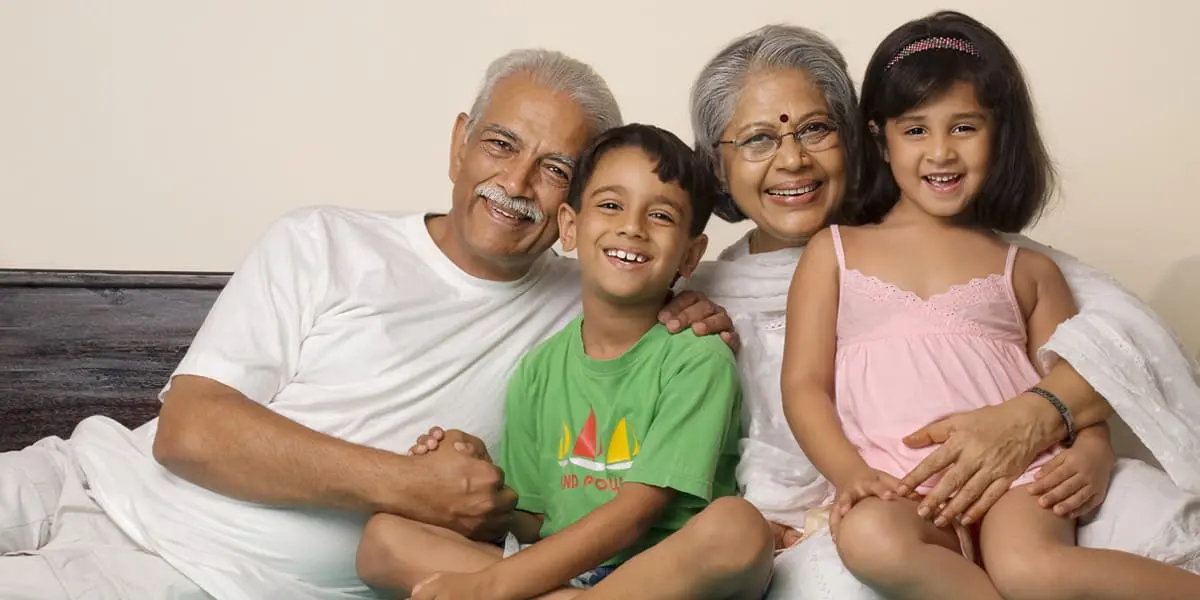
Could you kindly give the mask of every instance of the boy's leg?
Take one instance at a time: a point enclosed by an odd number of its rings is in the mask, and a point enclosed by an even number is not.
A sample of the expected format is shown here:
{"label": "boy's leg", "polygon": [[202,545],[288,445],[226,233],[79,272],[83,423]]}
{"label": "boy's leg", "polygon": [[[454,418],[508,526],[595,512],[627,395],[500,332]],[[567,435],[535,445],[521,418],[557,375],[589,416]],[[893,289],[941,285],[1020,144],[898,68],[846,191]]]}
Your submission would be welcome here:
{"label": "boy's leg", "polygon": [[[408,595],[413,587],[439,572],[471,573],[481,571],[503,559],[504,551],[497,546],[470,540],[455,532],[387,514],[377,514],[368,521],[357,555],[357,569],[359,575],[369,586]],[[563,588],[539,597],[544,600],[567,600],[582,594],[581,590]]]}
{"label": "boy's leg", "polygon": [[751,504],[739,498],[722,498],[715,501],[699,514],[692,518],[684,528],[626,563],[581,596],[588,599],[618,598],[661,599],[758,599],[765,593],[771,574],[773,555],[773,537],[763,517]]}
{"label": "boy's leg", "polygon": [[368,521],[356,557],[358,575],[370,586],[408,593],[418,583],[439,572],[455,572],[468,573],[480,571],[502,559],[504,550],[496,546],[470,540],[454,532],[389,514],[377,514]]}
{"label": "boy's leg", "polygon": [[1006,493],[989,511],[983,521],[980,544],[984,563],[993,581],[1007,599],[1122,599],[1126,598],[1167,599],[1200,598],[1200,576],[1158,561],[1119,551],[1082,548],[1075,545],[1075,521],[1061,518],[1038,505],[1036,497],[1029,494],[1023,486]]}
{"label": "boy's leg", "polygon": [[858,578],[884,597],[910,599],[967,598],[974,600],[1000,600],[1000,595],[984,571],[964,556],[958,532],[952,527],[938,528],[918,515],[918,503],[906,498],[884,500],[872,497],[861,500],[841,520],[836,541],[837,550],[847,568]]}

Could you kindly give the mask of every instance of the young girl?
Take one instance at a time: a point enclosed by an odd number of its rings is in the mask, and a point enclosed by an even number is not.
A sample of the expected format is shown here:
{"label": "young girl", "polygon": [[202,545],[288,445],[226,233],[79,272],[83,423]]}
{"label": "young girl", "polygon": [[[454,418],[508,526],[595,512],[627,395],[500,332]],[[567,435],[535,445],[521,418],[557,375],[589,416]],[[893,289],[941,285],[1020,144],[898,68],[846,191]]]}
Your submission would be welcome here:
{"label": "young girl", "polygon": [[[895,598],[1200,598],[1200,576],[1136,555],[1075,547],[1075,515],[1060,516],[1042,506],[1024,487],[1055,451],[1037,458],[978,524],[924,519],[912,497],[928,493],[935,479],[902,498],[898,481],[934,449],[909,449],[903,436],[949,414],[997,404],[1020,395],[1053,405],[1065,414],[1069,443],[1076,439],[1065,407],[1051,389],[1040,388],[1037,351],[1060,323],[1074,315],[1076,307],[1062,275],[1049,257],[1002,242],[997,233],[1021,231],[1039,215],[1052,188],[1053,172],[1037,130],[1032,104],[1015,58],[994,32],[963,14],[943,12],[905,25],[886,38],[872,58],[863,84],[862,109],[878,147],[868,153],[863,194],[843,208],[854,228],[833,226],[813,237],[798,265],[789,297],[783,380],[784,412],[801,448],[838,490],[830,525],[841,555],[850,571],[884,595]],[[1108,443],[1103,427],[1079,431],[1079,443]]]}

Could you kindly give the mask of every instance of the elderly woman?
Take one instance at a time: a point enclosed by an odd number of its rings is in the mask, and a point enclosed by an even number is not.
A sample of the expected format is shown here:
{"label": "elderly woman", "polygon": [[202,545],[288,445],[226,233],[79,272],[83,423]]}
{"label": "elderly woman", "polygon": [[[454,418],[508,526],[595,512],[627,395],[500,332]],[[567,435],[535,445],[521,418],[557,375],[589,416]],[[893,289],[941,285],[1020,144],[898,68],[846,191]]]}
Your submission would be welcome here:
{"label": "elderly woman", "polygon": [[[781,411],[780,382],[786,299],[797,259],[808,239],[827,222],[845,196],[854,193],[867,136],[857,113],[855,92],[841,53],[822,35],[801,27],[767,26],[732,42],[706,65],[692,89],[691,114],[697,150],[708,156],[726,194],[718,203],[717,214],[730,223],[750,218],[756,227],[686,283],[730,310],[744,344],[739,357],[745,388],[745,429],[739,478],[746,496],[775,524],[778,551],[772,597],[808,600],[858,600],[878,597],[846,571],[817,512],[832,490],[800,450]],[[1062,482],[1051,476],[1036,484],[1046,510],[1083,516],[1078,538],[1081,545],[1131,551],[1200,572],[1200,496],[1200,413],[1200,397],[1193,365],[1149,309],[1105,275],[1064,253],[1051,250],[1022,237],[1013,241],[1049,254],[1059,264],[1080,304],[1080,315],[1061,326],[1041,352],[1061,358],[1040,385],[1053,391],[1068,408],[1065,416],[1043,397],[1025,393],[999,406],[951,416],[912,434],[912,445],[942,444],[903,481],[912,487],[940,471],[944,477],[925,502],[933,517],[970,514],[976,521],[1038,453],[1062,441],[1073,430],[1102,424],[1115,411],[1164,467],[1166,473],[1137,460],[1115,459],[1107,443],[1079,444],[1061,454],[1081,474]]]}

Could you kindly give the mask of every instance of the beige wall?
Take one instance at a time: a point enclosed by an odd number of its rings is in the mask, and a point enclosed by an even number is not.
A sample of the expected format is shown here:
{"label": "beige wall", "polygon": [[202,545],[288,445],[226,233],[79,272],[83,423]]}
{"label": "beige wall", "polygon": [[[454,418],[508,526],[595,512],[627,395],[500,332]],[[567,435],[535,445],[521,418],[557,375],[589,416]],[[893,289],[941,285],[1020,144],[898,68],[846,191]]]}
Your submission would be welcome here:
{"label": "beige wall", "polygon": [[[539,45],[558,48],[594,64],[612,85],[628,120],[659,123],[690,139],[686,107],[688,86],[703,62],[728,39],[767,22],[790,22],[819,28],[843,48],[857,81],[876,42],[901,22],[949,4],[982,19],[1006,38],[1026,67],[1049,143],[1061,168],[1064,192],[1055,211],[1033,234],[1106,269],[1162,312],[1194,352],[1200,351],[1200,319],[1188,313],[1200,308],[1200,202],[1192,180],[1200,169],[1200,65],[1200,4],[1147,0],[1105,6],[1089,1],[906,1],[672,0],[571,3],[567,2],[242,1],[164,2],[157,0],[9,0],[0,4],[0,259],[2,267],[231,270],[270,220],[290,208],[319,202],[380,209],[439,209],[448,202],[445,166],[450,127],[456,112],[467,108],[486,63],[513,46]],[[718,223],[709,228],[716,247],[732,241],[741,229]]]}

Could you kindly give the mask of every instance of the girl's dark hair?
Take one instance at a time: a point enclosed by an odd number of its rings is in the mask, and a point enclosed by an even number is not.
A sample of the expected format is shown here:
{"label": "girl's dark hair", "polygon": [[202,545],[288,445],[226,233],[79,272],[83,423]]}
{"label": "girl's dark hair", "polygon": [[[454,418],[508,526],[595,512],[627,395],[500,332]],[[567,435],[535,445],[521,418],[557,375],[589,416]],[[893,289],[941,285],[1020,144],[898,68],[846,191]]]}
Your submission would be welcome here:
{"label": "girl's dark hair", "polygon": [[639,148],[656,164],[653,171],[661,182],[668,184],[675,183],[688,194],[692,210],[689,233],[693,238],[704,232],[713,210],[718,184],[710,168],[689,146],[674,134],[664,129],[651,125],[632,123],[610,129],[598,136],[581,155],[568,190],[567,201],[571,207],[577,211],[581,210],[581,198],[602,157],[609,152],[620,148],[633,147]]}
{"label": "girl's dark hair", "polygon": [[[861,95],[861,113],[864,123],[875,123],[879,133],[868,137],[864,154],[862,192],[856,197],[846,197],[836,221],[852,224],[878,223],[896,204],[901,194],[883,154],[886,142],[883,131],[887,122],[937,97],[958,82],[968,82],[973,86],[979,101],[992,116],[992,136],[988,170],[980,191],[952,221],[962,225],[1010,233],[1020,232],[1040,217],[1053,190],[1055,178],[1053,166],[1038,130],[1033,104],[1017,59],[996,33],[978,21],[959,12],[943,11],[909,22],[892,32],[877,48],[868,65]],[[974,48],[974,54],[951,48],[934,48],[914,52],[895,60],[910,43],[931,38],[948,38],[953,46],[965,41]]]}

